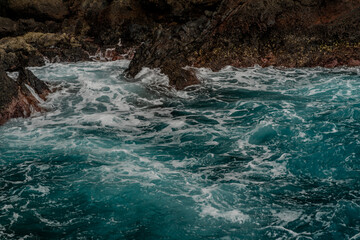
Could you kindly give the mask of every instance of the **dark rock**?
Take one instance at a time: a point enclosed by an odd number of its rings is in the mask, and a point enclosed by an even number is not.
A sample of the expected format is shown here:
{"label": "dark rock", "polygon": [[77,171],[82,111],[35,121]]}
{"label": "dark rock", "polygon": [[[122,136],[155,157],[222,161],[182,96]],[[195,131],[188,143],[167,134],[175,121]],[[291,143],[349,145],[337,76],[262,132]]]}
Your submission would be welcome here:
{"label": "dark rock", "polygon": [[[172,85],[179,89],[191,83],[196,83],[191,76],[187,76],[182,69],[186,66],[203,67],[219,70],[228,64],[238,67],[246,67],[258,64],[262,66],[309,67],[318,66],[333,67],[341,65],[355,65],[360,57],[360,34],[358,30],[360,26],[360,2],[356,0],[343,1],[339,0],[328,1],[314,0],[299,1],[295,0],[253,0],[249,1],[229,0],[222,0],[212,15],[208,13],[194,20],[188,19],[186,23],[182,24],[169,25],[165,28],[161,27],[155,31],[152,38],[144,44],[136,53],[129,67],[128,72],[130,76],[135,76],[143,67],[160,68],[162,72],[168,75]],[[190,6],[179,1],[171,5],[169,0],[161,3],[169,5],[174,9],[181,9],[181,6]],[[189,5],[197,5],[190,0]],[[161,1],[149,1],[155,3]]]}
{"label": "dark rock", "polygon": [[8,4],[8,9],[12,14],[14,16],[18,18],[33,18],[41,21],[46,20],[56,20],[58,21],[64,19],[65,16],[69,14],[68,8],[67,7],[62,0],[7,0]]}
{"label": "dark rock", "polygon": [[26,84],[34,89],[34,90],[44,101],[46,98],[46,97],[50,92],[50,90],[46,83],[45,83],[39,79],[29,70],[24,68],[20,68],[19,70],[19,74],[17,82],[24,90],[24,84]]}
{"label": "dark rock", "polygon": [[8,120],[12,118],[25,117],[29,117],[33,111],[43,111],[39,104],[39,101],[34,97],[25,84],[33,88],[36,93],[42,98],[45,99],[47,95],[50,91],[46,84],[41,81],[37,78],[28,70],[24,69],[20,69],[19,77],[17,81],[14,80],[7,76],[7,74],[4,70],[0,68],[0,85],[2,86],[0,89],[0,125],[5,123]]}
{"label": "dark rock", "polygon": [[6,36],[14,35],[18,30],[18,24],[14,21],[8,18],[6,18],[0,17],[0,38]]}
{"label": "dark rock", "polygon": [[0,38],[5,37],[21,36],[29,32],[55,33],[60,31],[61,29],[61,24],[58,23],[53,21],[38,22],[33,19],[20,19],[16,21],[11,20],[10,18],[6,18],[0,17]]}
{"label": "dark rock", "polygon": [[147,14],[157,21],[160,22],[181,22],[183,23],[201,16],[204,15],[204,11],[214,11],[221,2],[221,0],[140,0],[143,7],[147,12]]}
{"label": "dark rock", "polygon": [[8,17],[8,0],[1,0],[0,3],[0,16],[3,17]]}
{"label": "dark rock", "polygon": [[29,32],[33,32],[52,33],[56,33],[61,31],[61,24],[58,23],[54,21],[50,21],[40,22],[36,21],[33,19],[19,19],[18,22],[18,30],[16,34],[16,36],[24,35],[25,34]]}
{"label": "dark rock", "polygon": [[[3,110],[12,102],[13,98],[17,97],[18,91],[18,86],[14,80],[9,77],[8,76],[4,69],[0,68],[0,86],[1,84],[0,93],[0,112]],[[1,116],[0,118],[0,124],[1,122]]]}
{"label": "dark rock", "polygon": [[191,21],[182,26],[178,26],[168,29],[159,28],[155,31],[154,38],[151,42],[147,42],[140,47],[131,63],[127,73],[133,78],[138,72],[140,72],[143,66],[154,68],[160,68],[164,74],[168,75],[170,84],[178,89],[182,89],[187,86],[199,83],[199,80],[197,80],[195,74],[191,71],[183,69],[186,66],[191,65],[191,60],[186,57],[198,47],[197,37],[201,36],[201,31],[208,23],[207,18],[203,17],[195,21]]}

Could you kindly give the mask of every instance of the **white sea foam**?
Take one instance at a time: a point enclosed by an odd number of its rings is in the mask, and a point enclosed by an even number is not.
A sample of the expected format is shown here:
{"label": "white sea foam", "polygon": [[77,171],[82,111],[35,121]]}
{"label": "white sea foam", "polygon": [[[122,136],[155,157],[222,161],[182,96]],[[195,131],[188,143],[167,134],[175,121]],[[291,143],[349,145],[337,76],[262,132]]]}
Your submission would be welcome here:
{"label": "white sea foam", "polygon": [[38,102],[43,104],[44,102],[38,95],[32,87],[26,84],[25,85],[26,87],[35,98]]}
{"label": "white sea foam", "polygon": [[144,67],[135,77],[135,79],[140,81],[146,84],[151,86],[155,85],[160,86],[169,87],[169,77],[162,73],[160,69],[151,69]]}
{"label": "white sea foam", "polygon": [[[342,85],[337,78],[317,79],[322,70],[284,70],[256,67],[248,69],[225,68],[217,73],[201,68],[197,73],[204,79],[204,83],[190,91],[176,92],[168,86],[168,78],[157,70],[143,69],[134,82],[127,81],[122,72],[129,63],[120,61],[115,63],[99,63],[57,64],[32,69],[42,79],[53,83],[58,90],[44,103],[51,111],[27,120],[15,121],[0,130],[0,140],[6,150],[3,161],[10,162],[8,156],[12,154],[30,161],[14,167],[22,178],[18,179],[10,177],[9,186],[24,186],[14,196],[0,199],[7,204],[1,209],[10,218],[16,209],[26,210],[34,203],[33,199],[41,197],[45,204],[63,204],[52,198],[53,188],[46,183],[27,185],[38,179],[51,179],[57,168],[65,172],[71,181],[65,191],[69,192],[91,185],[90,192],[82,191],[80,195],[93,204],[106,204],[109,199],[131,198],[127,189],[132,188],[150,198],[144,200],[152,207],[161,209],[161,214],[168,211],[182,219],[193,219],[190,232],[200,225],[215,229],[221,224],[223,236],[231,237],[243,229],[232,227],[237,224],[249,224],[255,235],[263,231],[278,239],[295,238],[311,239],[311,234],[298,230],[298,226],[318,225],[327,231],[331,220],[341,213],[331,211],[336,207],[328,205],[316,213],[310,213],[313,206],[300,204],[315,192],[331,190],[330,195],[344,183],[339,180],[339,171],[350,171],[350,176],[355,176],[351,169],[357,154],[349,154],[345,161],[325,163],[324,151],[334,149],[334,154],[342,154],[345,148],[356,147],[359,142],[356,131],[358,103],[351,99],[360,95],[357,90],[359,83],[350,80]],[[46,226],[59,228],[72,224],[68,222],[37,213],[38,220]],[[325,139],[324,144],[328,143],[334,135],[340,135],[345,128],[350,128],[347,145],[340,140],[335,144],[316,149],[315,145]],[[143,209],[141,205],[135,201],[127,203],[116,203],[119,209]],[[319,172],[327,178],[321,183],[321,175],[308,181],[308,177]],[[113,214],[106,224],[120,221]],[[86,223],[95,220],[90,213],[85,218]],[[354,189],[345,196],[358,197]],[[79,162],[67,165],[68,158]],[[30,192],[32,199],[22,199]],[[309,188],[297,192],[304,185]],[[262,136],[263,131],[268,131],[268,135]],[[260,141],[249,140],[258,137]]]}
{"label": "white sea foam", "polygon": [[33,186],[30,186],[29,190],[32,191],[33,191],[37,192],[41,194],[41,196],[45,196],[49,194],[50,192],[50,191],[49,187],[40,185],[35,186],[37,187]]}
{"label": "white sea foam", "polygon": [[15,71],[13,72],[7,72],[7,75],[15,81],[17,81],[19,74],[19,72]]}
{"label": "white sea foam", "polygon": [[245,221],[249,220],[249,216],[244,214],[241,212],[235,209],[230,211],[221,211],[211,206],[204,206],[202,209],[201,213],[200,215],[204,217],[206,216],[210,216],[216,218],[222,218],[228,221],[232,221],[231,222],[243,224]]}
{"label": "white sea foam", "polygon": [[284,210],[278,212],[274,210],[271,210],[272,214],[279,219],[282,225],[285,225],[296,220],[300,218],[300,217],[303,213],[302,211],[298,211]]}

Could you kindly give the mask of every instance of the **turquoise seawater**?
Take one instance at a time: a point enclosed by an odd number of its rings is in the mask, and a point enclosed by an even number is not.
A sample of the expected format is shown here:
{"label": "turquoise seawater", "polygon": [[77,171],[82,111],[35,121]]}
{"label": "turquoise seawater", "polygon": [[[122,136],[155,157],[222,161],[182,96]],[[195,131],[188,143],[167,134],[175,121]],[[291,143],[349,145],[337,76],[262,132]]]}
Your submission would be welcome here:
{"label": "turquoise seawater", "polygon": [[168,88],[167,79],[156,71],[144,69],[134,82],[127,80],[123,73],[129,63],[125,61],[105,63],[53,64],[31,70],[41,79],[50,82],[57,89],[43,105],[48,111],[26,119],[15,119],[0,127],[0,239],[223,239],[360,239],[360,69],[282,69],[254,67],[246,69],[226,68],[216,73],[203,69],[198,70],[203,83],[188,90],[177,92]]}

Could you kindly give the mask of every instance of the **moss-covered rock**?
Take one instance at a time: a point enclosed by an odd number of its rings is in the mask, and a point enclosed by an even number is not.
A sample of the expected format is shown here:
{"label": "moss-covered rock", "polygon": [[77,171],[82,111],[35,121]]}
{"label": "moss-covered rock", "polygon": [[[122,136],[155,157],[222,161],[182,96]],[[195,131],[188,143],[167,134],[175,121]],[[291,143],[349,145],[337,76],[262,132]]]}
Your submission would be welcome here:
{"label": "moss-covered rock", "polygon": [[27,66],[39,66],[44,64],[44,57],[48,58],[51,62],[58,61],[66,61],[71,62],[85,60],[89,60],[89,55],[79,40],[74,37],[64,34],[30,32],[23,36],[13,37],[9,37],[0,39],[0,64],[5,69],[12,70]]}

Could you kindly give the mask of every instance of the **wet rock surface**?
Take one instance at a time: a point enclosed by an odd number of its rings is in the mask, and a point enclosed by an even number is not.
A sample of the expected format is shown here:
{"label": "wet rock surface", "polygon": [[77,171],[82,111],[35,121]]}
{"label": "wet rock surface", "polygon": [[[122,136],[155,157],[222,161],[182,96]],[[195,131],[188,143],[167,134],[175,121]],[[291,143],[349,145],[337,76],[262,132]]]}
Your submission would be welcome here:
{"label": "wet rock surface", "polygon": [[[34,95],[34,93],[38,95],[43,101],[50,92],[49,87],[42,81],[37,78],[32,72],[23,68],[19,70],[19,75],[17,79],[13,79],[8,76],[4,69],[0,69],[0,125],[4,123],[8,120],[12,118],[24,117],[28,117],[34,112],[44,111],[43,110],[38,99]],[[31,90],[35,91],[32,94]]]}

